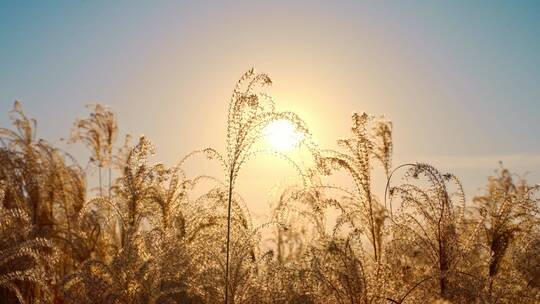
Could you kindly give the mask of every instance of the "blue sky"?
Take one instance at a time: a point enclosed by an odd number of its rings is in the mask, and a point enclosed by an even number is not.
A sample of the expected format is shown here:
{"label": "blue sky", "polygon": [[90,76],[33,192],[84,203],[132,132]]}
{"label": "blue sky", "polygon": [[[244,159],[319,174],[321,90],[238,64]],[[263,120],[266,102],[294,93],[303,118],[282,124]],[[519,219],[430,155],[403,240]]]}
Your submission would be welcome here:
{"label": "blue sky", "polygon": [[28,114],[38,119],[38,135],[53,142],[66,136],[74,118],[85,115],[84,104],[99,102],[109,105],[118,113],[122,131],[136,135],[144,133],[156,144],[160,161],[172,163],[191,150],[206,146],[222,146],[228,97],[236,79],[251,66],[270,75],[276,81],[272,92],[280,108],[295,110],[309,123],[320,146],[333,146],[336,138],[348,136],[349,118],[352,111],[366,111],[375,115],[384,114],[395,123],[395,164],[410,161],[428,161],[461,177],[472,196],[501,161],[520,174],[530,170],[529,178],[534,184],[540,181],[540,1],[304,1],[195,2],[162,1],[1,1],[0,9],[0,126],[8,126],[8,114],[14,99],[20,99]]}

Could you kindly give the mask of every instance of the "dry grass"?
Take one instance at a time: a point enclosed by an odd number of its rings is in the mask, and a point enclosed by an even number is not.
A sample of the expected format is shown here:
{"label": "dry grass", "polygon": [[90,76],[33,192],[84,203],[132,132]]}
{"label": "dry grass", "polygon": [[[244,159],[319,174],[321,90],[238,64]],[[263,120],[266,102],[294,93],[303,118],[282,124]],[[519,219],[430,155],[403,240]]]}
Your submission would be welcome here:
{"label": "dry grass", "polygon": [[[75,121],[71,142],[83,142],[91,152],[90,164],[99,168],[99,196],[89,197],[86,172],[69,154],[35,137],[35,121],[25,116],[18,101],[11,113],[13,128],[0,128],[0,303],[340,303],[538,303],[540,299],[540,228],[537,189],[502,167],[496,177],[489,177],[485,193],[467,203],[459,179],[423,163],[392,166],[392,124],[364,113],[352,116],[352,137],[338,140],[340,150],[319,149],[312,141],[306,124],[294,113],[276,111],[272,100],[263,90],[272,83],[268,76],[249,69],[235,86],[229,105],[224,153],[215,148],[196,150],[172,168],[151,162],[150,157],[155,151],[150,141],[143,136],[133,145],[116,146],[118,128],[114,113],[102,105],[92,105],[89,117]],[[246,203],[236,189],[239,173],[247,161],[262,153],[270,153],[287,160],[303,180],[299,185],[289,185],[275,201],[271,222],[258,227],[253,225]],[[308,151],[315,165],[311,168],[302,167],[286,155],[260,148],[261,130],[273,120],[290,120],[304,136],[302,147]],[[197,153],[219,163],[223,169],[223,177],[187,176],[182,168]],[[329,184],[326,177],[342,170],[351,178],[353,188]],[[385,193],[375,193],[373,183],[375,169],[386,175],[388,185]],[[100,177],[103,167],[109,170],[109,183],[104,187]],[[263,237],[270,239],[271,248],[262,247]],[[338,213],[335,221],[328,221],[329,211]],[[200,194],[201,181],[210,186]]]}

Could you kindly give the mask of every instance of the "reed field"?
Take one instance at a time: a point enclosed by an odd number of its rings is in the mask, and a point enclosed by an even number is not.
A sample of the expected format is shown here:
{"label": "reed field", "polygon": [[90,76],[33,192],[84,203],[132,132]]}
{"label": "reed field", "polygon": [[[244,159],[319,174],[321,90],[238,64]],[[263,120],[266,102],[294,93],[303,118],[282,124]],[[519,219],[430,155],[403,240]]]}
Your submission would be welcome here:
{"label": "reed field", "polygon": [[[484,189],[478,193],[464,193],[459,176],[444,172],[427,163],[393,163],[393,124],[384,117],[360,112],[348,117],[331,118],[350,121],[350,134],[334,134],[339,148],[329,149],[316,143],[308,125],[295,113],[278,111],[271,96],[269,76],[250,69],[237,82],[228,101],[224,95],[225,138],[211,147],[196,147],[172,167],[153,161],[156,151],[150,138],[121,138],[115,110],[101,104],[89,105],[74,122],[72,130],[66,130],[66,143],[81,145],[87,148],[89,159],[75,158],[70,152],[36,136],[36,121],[24,113],[24,102],[16,101],[8,114],[13,124],[0,128],[0,303],[108,303],[310,304],[447,303],[540,303],[540,221],[539,188],[500,164],[493,164],[496,174],[486,178]],[[274,200],[268,222],[259,223],[254,220],[238,186],[245,164],[264,155],[274,157],[288,165],[298,181],[283,186]],[[186,167],[195,159],[216,163],[223,173],[215,175],[187,173]],[[346,177],[347,182],[342,184],[329,181],[336,173]],[[288,153],[289,148],[302,151],[300,159]],[[197,127],[177,133],[197,132]],[[382,192],[374,183],[384,184]]]}

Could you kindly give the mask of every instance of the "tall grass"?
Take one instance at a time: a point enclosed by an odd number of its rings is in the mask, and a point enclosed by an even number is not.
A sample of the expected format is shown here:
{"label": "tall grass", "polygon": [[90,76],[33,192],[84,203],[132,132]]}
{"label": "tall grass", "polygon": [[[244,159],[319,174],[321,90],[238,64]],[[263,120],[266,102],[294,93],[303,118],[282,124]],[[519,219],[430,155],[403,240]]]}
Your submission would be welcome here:
{"label": "tall grass", "polygon": [[[90,163],[98,168],[98,192],[88,190],[87,170],[66,152],[36,137],[36,122],[25,115],[18,101],[10,113],[13,127],[0,129],[0,303],[353,303],[538,303],[540,299],[540,226],[538,189],[502,167],[488,180],[484,193],[468,200],[457,177],[422,163],[392,166],[392,123],[364,113],[353,113],[351,136],[337,141],[339,149],[318,148],[312,141],[307,125],[294,113],[277,111],[271,97],[264,91],[271,83],[270,78],[251,69],[242,76],[234,88],[228,107],[224,153],[215,148],[196,150],[171,167],[151,161],[156,150],[148,138],[142,137],[133,143],[116,144],[118,128],[114,112],[103,105],[91,105],[89,116],[75,121],[69,142],[84,144],[90,151]],[[300,176],[300,183],[287,185],[274,200],[270,222],[255,226],[237,186],[239,173],[250,159],[266,152],[287,160]],[[311,167],[301,166],[286,154],[270,151],[261,142],[262,131],[271,121],[290,120],[304,136],[303,146],[313,160]],[[191,158],[199,154],[219,163],[224,176],[187,175],[184,168]],[[343,171],[353,183],[350,189],[343,184],[331,184],[329,176]],[[376,171],[380,171],[387,186],[382,194],[375,190]],[[101,169],[108,169],[109,181],[104,192]]]}

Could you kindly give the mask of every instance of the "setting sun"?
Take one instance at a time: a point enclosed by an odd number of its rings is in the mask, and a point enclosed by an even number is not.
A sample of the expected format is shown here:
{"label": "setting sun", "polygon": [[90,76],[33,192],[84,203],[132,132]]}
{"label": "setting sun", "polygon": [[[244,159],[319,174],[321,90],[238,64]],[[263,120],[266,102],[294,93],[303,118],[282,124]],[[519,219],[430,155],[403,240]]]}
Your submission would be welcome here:
{"label": "setting sun", "polygon": [[293,149],[303,138],[303,134],[297,131],[293,123],[287,120],[281,119],[283,120],[277,120],[270,123],[266,126],[263,133],[267,141],[272,148],[278,151],[287,151]]}
{"label": "setting sun", "polygon": [[424,1],[420,0],[306,1],[140,1],[16,1],[0,0],[0,304],[287,304],[540,304],[540,51],[540,1]]}

